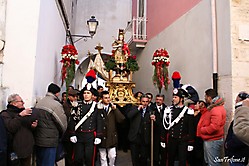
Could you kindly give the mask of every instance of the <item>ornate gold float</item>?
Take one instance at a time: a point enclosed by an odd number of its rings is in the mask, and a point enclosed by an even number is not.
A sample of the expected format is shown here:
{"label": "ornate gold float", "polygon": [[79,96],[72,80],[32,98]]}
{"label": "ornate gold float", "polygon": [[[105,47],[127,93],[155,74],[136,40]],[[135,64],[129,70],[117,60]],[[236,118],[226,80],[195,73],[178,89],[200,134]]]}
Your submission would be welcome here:
{"label": "ornate gold float", "polygon": [[126,105],[127,104],[135,104],[135,105],[139,103],[138,99],[134,97],[132,90],[135,86],[135,84],[132,80],[132,73],[137,70],[138,70],[138,65],[134,57],[130,55],[130,51],[127,44],[124,41],[124,32],[123,30],[119,30],[118,39],[114,41],[112,45],[113,49],[112,53],[112,58],[105,64],[106,68],[106,69],[109,73],[109,77],[106,83],[106,87],[108,87],[111,100],[111,102],[118,105],[122,107]]}

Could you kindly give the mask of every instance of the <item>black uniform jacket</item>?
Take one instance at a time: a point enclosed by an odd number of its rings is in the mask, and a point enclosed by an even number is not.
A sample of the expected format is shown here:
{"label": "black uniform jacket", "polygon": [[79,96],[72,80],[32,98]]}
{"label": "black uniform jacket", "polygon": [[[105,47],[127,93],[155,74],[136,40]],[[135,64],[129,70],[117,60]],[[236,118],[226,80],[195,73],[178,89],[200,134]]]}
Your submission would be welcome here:
{"label": "black uniform jacket", "polygon": [[[83,122],[79,128],[75,131],[75,127],[82,118],[89,112],[91,107],[93,103],[87,104],[81,101],[78,101],[78,105],[77,107],[73,107],[73,109],[71,112],[71,118],[72,118],[69,123],[69,131],[71,131],[71,136],[77,136],[77,142],[84,142],[91,141],[96,137],[101,138],[102,136],[103,121],[102,119],[103,115],[101,111],[97,107],[97,102],[96,105],[95,105],[93,113]],[[93,134],[94,132],[94,136]]]}

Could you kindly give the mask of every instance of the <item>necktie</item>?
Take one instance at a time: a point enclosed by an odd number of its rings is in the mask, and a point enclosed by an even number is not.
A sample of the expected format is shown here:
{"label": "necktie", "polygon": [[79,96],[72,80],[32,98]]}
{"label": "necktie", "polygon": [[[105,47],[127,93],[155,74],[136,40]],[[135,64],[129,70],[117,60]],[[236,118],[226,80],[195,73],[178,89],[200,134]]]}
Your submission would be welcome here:
{"label": "necktie", "polygon": [[108,107],[105,107],[106,114],[108,111]]}
{"label": "necktie", "polygon": [[146,110],[146,108],[143,108],[142,117],[144,117]]}

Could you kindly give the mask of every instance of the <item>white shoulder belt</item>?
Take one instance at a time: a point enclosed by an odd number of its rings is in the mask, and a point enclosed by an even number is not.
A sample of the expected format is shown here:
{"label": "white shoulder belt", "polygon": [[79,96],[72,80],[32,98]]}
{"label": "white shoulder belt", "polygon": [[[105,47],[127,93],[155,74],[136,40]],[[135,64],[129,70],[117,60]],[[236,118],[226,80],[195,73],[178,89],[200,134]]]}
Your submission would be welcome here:
{"label": "white shoulder belt", "polygon": [[[173,126],[179,122],[180,120],[184,115],[188,108],[189,107],[184,106],[183,110],[181,112],[176,119],[172,122],[171,121],[172,118],[171,109],[170,107],[166,108],[164,109],[166,109],[163,117],[163,125],[166,130],[168,130]],[[168,116],[169,121],[165,120],[167,119]],[[166,124],[170,125],[167,127]]]}
{"label": "white shoulder belt", "polygon": [[75,131],[84,123],[87,118],[89,118],[94,111],[94,109],[96,104],[97,103],[93,101],[92,105],[90,109],[86,115],[81,119],[75,127]]}

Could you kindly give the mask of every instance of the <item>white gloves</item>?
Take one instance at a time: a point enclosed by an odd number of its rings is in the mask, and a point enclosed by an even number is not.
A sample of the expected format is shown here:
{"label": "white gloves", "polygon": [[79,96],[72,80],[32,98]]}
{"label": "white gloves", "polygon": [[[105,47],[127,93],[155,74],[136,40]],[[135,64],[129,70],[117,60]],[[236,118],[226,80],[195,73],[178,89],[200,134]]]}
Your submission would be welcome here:
{"label": "white gloves", "polygon": [[72,143],[76,143],[77,141],[77,137],[76,136],[72,136],[71,138],[70,136],[70,140]]}
{"label": "white gloves", "polygon": [[94,143],[96,145],[100,144],[101,143],[101,139],[99,138],[95,138]]}
{"label": "white gloves", "polygon": [[194,147],[192,146],[188,146],[187,150],[189,151],[193,151]]}
{"label": "white gloves", "polygon": [[161,143],[161,147],[164,148],[166,147],[166,144],[162,142]]}

